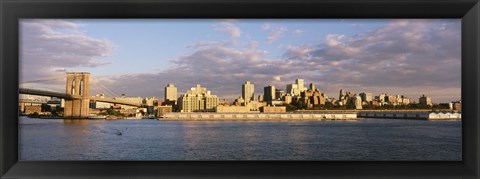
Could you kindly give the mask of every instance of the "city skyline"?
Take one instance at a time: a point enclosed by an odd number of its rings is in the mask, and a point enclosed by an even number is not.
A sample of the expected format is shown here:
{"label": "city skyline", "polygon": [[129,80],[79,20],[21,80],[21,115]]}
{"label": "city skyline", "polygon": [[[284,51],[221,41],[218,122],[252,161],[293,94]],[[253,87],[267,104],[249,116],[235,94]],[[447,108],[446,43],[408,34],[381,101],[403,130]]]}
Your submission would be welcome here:
{"label": "city skyline", "polygon": [[262,88],[271,85],[286,91],[286,85],[299,78],[304,79],[305,84],[315,83],[316,87],[330,97],[335,97],[340,88],[356,93],[365,92],[376,94],[385,92],[392,95],[401,94],[415,100],[422,94],[430,95],[434,103],[456,101],[461,99],[460,19],[436,20],[298,20],[170,20],[86,20],[82,19],[62,20],[25,20],[21,20],[20,85],[26,87],[59,90],[65,90],[64,81],[30,82],[34,80],[50,78],[63,75],[65,71],[88,71],[92,73],[92,96],[102,90],[94,84],[103,85],[118,94],[124,93],[130,96],[154,96],[163,100],[164,88],[171,82],[178,88],[178,96],[184,93],[192,86],[199,84],[206,87],[220,98],[225,98],[230,101],[242,95],[242,83],[249,81],[256,86],[254,95],[263,94]]}
{"label": "city skyline", "polygon": [[[242,86],[242,90],[246,84],[251,85],[251,90],[255,91],[255,95],[252,97],[251,101],[258,101],[257,96],[261,95],[263,99],[262,101],[274,101],[278,99],[283,101],[285,99],[279,99],[283,97],[287,94],[293,97],[295,96],[299,97],[301,96],[301,92],[309,90],[313,91],[318,90],[323,94],[324,94],[322,90],[316,87],[316,83],[309,83],[308,87],[304,87],[302,91],[297,94],[292,94],[293,92],[289,93],[281,88],[271,85],[264,86],[259,90],[253,90],[256,89],[252,86],[256,85],[247,80]],[[425,97],[431,98],[427,93],[419,94],[415,96],[409,96],[402,94],[394,94],[387,91],[382,92],[377,94],[366,91],[360,91],[340,89],[338,93],[343,94],[347,92],[352,95],[359,96],[362,101],[382,100],[386,97],[390,97],[394,96],[398,98],[400,96],[410,101],[406,103],[417,103],[421,102],[417,99],[427,96]],[[195,86],[184,92],[178,93],[178,99],[185,94],[189,94],[191,90],[199,86],[205,87],[207,89],[209,88],[204,86],[200,84],[196,84]],[[245,100],[243,93],[235,99],[226,100],[232,104],[240,97],[248,103],[249,101]],[[330,99],[340,100],[337,93],[337,97],[334,95],[332,96],[326,95]],[[460,97],[459,99],[446,102],[435,102],[435,104],[461,101]],[[207,90],[209,94],[217,96],[215,91]],[[278,96],[276,90],[282,91],[284,95]],[[169,88],[174,83],[170,83],[164,88]],[[265,98],[266,94],[266,93],[274,96]],[[219,100],[227,99],[218,96]],[[296,79],[295,82],[296,84],[298,80],[304,80],[302,79]],[[177,95],[177,91],[173,92]],[[167,101],[167,98],[162,100]]]}

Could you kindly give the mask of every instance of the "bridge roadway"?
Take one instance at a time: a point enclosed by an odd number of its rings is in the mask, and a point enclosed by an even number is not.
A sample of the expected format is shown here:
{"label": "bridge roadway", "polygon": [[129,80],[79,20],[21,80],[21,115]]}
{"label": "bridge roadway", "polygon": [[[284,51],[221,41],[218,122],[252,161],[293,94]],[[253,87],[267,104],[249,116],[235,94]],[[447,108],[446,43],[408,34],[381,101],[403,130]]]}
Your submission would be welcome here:
{"label": "bridge roadway", "polygon": [[[29,94],[34,95],[45,96],[56,97],[66,99],[79,99],[83,98],[79,95],[72,95],[64,93],[40,90],[35,89],[19,88],[19,93],[22,94]],[[142,107],[142,103],[136,103],[119,100],[118,100],[111,98],[110,98],[88,97],[91,101],[104,102],[110,103],[117,104],[132,106]]]}
{"label": "bridge roadway", "polygon": [[19,102],[24,103],[34,103],[41,104],[46,103],[49,101],[39,100],[35,100],[23,99],[19,99]]}
{"label": "bridge roadway", "polygon": [[55,92],[49,91],[39,90],[35,89],[19,88],[19,93],[22,94],[27,94],[34,95],[45,96],[56,97],[66,99],[72,99],[75,98],[71,95],[64,93]]}
{"label": "bridge roadway", "polygon": [[93,97],[88,98],[92,101],[103,102],[118,104],[132,106],[142,107],[144,105],[140,103],[135,103],[129,102],[118,100],[111,98],[105,98]]}

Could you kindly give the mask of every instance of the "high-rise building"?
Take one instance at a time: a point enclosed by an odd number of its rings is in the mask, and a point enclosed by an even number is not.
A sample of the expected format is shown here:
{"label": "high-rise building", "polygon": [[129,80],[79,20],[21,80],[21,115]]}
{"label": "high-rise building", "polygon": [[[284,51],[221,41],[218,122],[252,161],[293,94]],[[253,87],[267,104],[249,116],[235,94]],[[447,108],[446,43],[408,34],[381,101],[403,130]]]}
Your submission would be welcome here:
{"label": "high-rise building", "polygon": [[341,100],[345,95],[345,93],[343,89],[340,89],[339,94],[339,100]]}
{"label": "high-rise building", "polygon": [[284,95],[285,92],[283,90],[279,89],[275,89],[275,96],[277,100],[281,100]]}
{"label": "high-rise building", "polygon": [[396,95],[396,101],[398,104],[402,104],[403,102],[403,100],[404,96],[402,95]]}
{"label": "high-rise building", "polygon": [[263,102],[264,100],[263,95],[258,95],[258,99],[256,99],[260,102]]}
{"label": "high-rise building", "polygon": [[341,106],[344,105],[346,105],[347,99],[347,97],[344,90],[342,89],[340,89],[339,94],[338,104]]}
{"label": "high-rise building", "polygon": [[362,100],[360,96],[354,95],[356,96],[351,97],[353,98],[353,101],[352,101],[355,106],[355,109],[362,109]]}
{"label": "high-rise building", "polygon": [[265,102],[270,102],[276,99],[275,94],[275,87],[271,85],[264,87],[264,97],[263,97]]}
{"label": "high-rise building", "polygon": [[[316,89],[315,88],[313,84],[311,82],[310,87],[311,88],[302,92],[301,93],[301,100],[305,103],[306,103],[308,107],[312,107],[316,105],[325,105],[325,95],[320,92],[320,90]],[[316,90],[311,90],[314,89]]]}
{"label": "high-rise building", "polygon": [[292,103],[292,96],[289,94],[285,94],[287,95],[283,96],[284,99],[283,100],[285,104],[289,104]]}
{"label": "high-rise building", "polygon": [[423,94],[419,99],[419,103],[422,104],[432,106],[431,98],[427,96],[426,96]]}
{"label": "high-rise building", "polygon": [[294,84],[288,84],[286,87],[286,93],[291,94],[293,96],[299,96],[301,93],[302,92],[306,90],[305,86],[304,81],[303,79],[296,79]]}
{"label": "high-rise building", "polygon": [[389,102],[391,104],[396,104],[397,103],[397,99],[396,96],[392,95],[388,95],[387,97],[386,95],[386,102]]}
{"label": "high-rise building", "polygon": [[206,90],[206,88],[202,88],[198,83],[195,87],[191,88],[186,94],[182,94],[180,98],[178,100],[178,107],[180,110],[180,112],[188,112],[209,111],[215,111],[215,109],[219,102],[218,97],[215,95],[211,95],[211,92]]}
{"label": "high-rise building", "polygon": [[148,97],[142,100],[144,101],[141,103],[147,106],[156,106],[158,102],[158,98],[157,100],[156,98],[152,96],[153,97],[148,98],[150,97]]}
{"label": "high-rise building", "polygon": [[295,82],[298,86],[298,88],[300,91],[301,92],[305,91],[305,84],[303,79],[296,79]]}
{"label": "high-rise building", "polygon": [[169,102],[177,101],[177,89],[174,85],[174,84],[171,83],[169,84],[165,87],[165,102],[169,103],[167,102],[171,101]]}
{"label": "high-rise building", "polygon": [[379,96],[379,101],[381,102],[385,102],[386,101],[385,98],[387,96],[386,93],[381,93]]}
{"label": "high-rise building", "polygon": [[359,94],[362,100],[362,102],[371,102],[373,100],[372,95],[372,93],[369,93],[363,92]]}
{"label": "high-rise building", "polygon": [[300,95],[300,90],[299,92],[298,85],[296,84],[288,84],[286,87],[286,89],[287,93],[293,96],[297,96]]}
{"label": "high-rise building", "polygon": [[253,101],[255,100],[254,91],[254,84],[251,84],[250,81],[246,81],[245,84],[242,85],[242,98],[244,99],[245,103],[246,104],[247,104],[251,101]]}

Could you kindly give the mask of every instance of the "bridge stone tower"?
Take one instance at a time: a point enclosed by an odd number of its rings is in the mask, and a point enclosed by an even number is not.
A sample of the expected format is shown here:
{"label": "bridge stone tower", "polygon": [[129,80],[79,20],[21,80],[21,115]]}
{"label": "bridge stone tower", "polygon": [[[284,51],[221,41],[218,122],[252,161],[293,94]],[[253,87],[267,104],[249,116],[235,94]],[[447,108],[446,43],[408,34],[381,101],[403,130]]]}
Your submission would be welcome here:
{"label": "bridge stone tower", "polygon": [[90,101],[89,96],[89,83],[90,73],[86,72],[67,72],[66,94],[70,94],[72,97],[72,99],[65,100],[64,113],[64,117],[73,118],[84,118],[89,116],[90,110],[89,105]]}

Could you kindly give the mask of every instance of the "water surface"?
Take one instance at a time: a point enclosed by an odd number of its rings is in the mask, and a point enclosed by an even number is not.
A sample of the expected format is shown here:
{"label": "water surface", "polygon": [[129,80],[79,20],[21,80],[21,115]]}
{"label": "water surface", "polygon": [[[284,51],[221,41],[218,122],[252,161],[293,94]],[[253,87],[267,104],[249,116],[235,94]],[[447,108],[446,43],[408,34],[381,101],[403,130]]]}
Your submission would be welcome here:
{"label": "water surface", "polygon": [[[280,122],[236,121],[169,121],[147,120],[78,120],[36,119],[24,117],[20,117],[19,130],[19,160],[26,160],[397,160],[461,160],[461,121],[437,121],[382,119],[368,119],[356,121],[284,121]],[[122,131],[122,135],[118,135],[118,131]]]}

